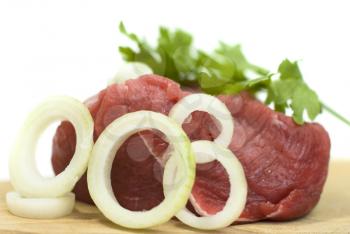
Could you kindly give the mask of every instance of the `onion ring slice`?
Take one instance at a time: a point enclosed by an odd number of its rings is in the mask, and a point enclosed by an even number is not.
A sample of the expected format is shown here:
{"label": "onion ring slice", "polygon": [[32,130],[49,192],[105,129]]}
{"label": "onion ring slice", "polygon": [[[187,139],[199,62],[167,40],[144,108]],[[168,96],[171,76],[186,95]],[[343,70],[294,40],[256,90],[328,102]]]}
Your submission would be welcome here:
{"label": "onion ring slice", "polygon": [[[47,198],[51,197],[60,197],[71,191],[76,183],[84,173],[87,167],[89,158],[93,144],[93,120],[88,109],[79,101],[70,97],[60,96],[50,98],[37,107],[34,111],[30,113],[19,133],[9,159],[9,167],[11,182],[15,190],[25,197],[43,197]],[[38,139],[45,128],[54,121],[66,119],[72,123],[75,129],[77,142],[75,152],[72,159],[63,172],[53,178],[49,178],[41,176],[35,164],[35,150]]]}
{"label": "onion ring slice", "polygon": [[[226,227],[233,223],[239,217],[245,206],[247,194],[247,183],[243,169],[239,161],[231,151],[216,144],[210,141],[201,140],[192,143],[192,148],[196,156],[196,163],[206,163],[217,159],[223,166],[225,168],[229,178],[230,186],[230,192],[229,197],[223,209],[214,215],[203,217],[197,217],[186,208],[177,213],[176,216],[182,222],[194,228],[206,230],[213,230]],[[174,180],[177,180],[177,164],[171,157],[165,167],[163,180],[163,184],[168,185],[172,184]],[[169,186],[163,186],[165,194],[167,194]]]}
{"label": "onion ring slice", "polygon": [[52,219],[62,217],[70,214],[74,208],[75,200],[75,196],[73,193],[69,193],[61,197],[53,198],[26,198],[22,197],[19,193],[13,191],[6,194],[6,201],[8,209],[11,213],[17,216],[26,218],[37,219]]}
{"label": "onion ring slice", "polygon": [[150,74],[154,74],[151,68],[145,64],[140,62],[128,62],[123,64],[119,67],[117,72],[114,77],[110,80],[109,79],[108,85],[115,84],[113,83],[120,84],[121,84],[128,80],[133,79],[135,79],[142,75]]}
{"label": "onion ring slice", "polygon": [[213,96],[205,94],[191,94],[183,98],[173,106],[169,113],[169,116],[181,125],[190,114],[195,111],[201,111],[209,113],[213,116],[220,122],[221,126],[221,132],[214,142],[223,146],[227,147],[231,142],[233,135],[234,126],[233,119],[230,112],[227,108],[224,103],[217,98]]}
{"label": "onion ring slice", "polygon": [[[91,196],[96,205],[104,215],[113,222],[119,225],[130,228],[146,228],[161,224],[169,220],[180,210],[185,206],[191,191],[194,182],[195,172],[195,161],[190,142],[188,138],[179,125],[165,115],[149,111],[139,111],[126,114],[112,122],[100,135],[94,146],[89,164],[87,177],[88,183],[88,188]],[[111,184],[110,176],[112,164],[116,153],[119,148],[126,139],[137,132],[146,129],[156,129],[164,133],[169,140],[172,149],[170,153],[173,157],[178,166],[178,171],[181,177],[174,189],[170,190],[161,203],[152,209],[147,211],[131,211],[121,206],[115,197],[113,191]]]}

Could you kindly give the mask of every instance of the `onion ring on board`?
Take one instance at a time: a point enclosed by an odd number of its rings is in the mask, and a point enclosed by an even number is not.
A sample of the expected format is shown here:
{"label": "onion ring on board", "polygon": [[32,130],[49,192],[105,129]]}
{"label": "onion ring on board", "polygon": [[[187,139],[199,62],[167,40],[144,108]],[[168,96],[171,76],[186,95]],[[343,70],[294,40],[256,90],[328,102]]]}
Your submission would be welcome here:
{"label": "onion ring on board", "polygon": [[[218,160],[226,170],[229,178],[230,186],[230,192],[229,197],[223,209],[214,215],[202,217],[198,217],[196,216],[186,208],[177,213],[176,216],[180,221],[194,228],[206,230],[213,230],[226,227],[233,223],[237,219],[238,219],[245,206],[247,195],[247,184],[243,168],[238,160],[231,151],[216,144],[210,141],[199,140],[192,143],[192,148],[195,154],[197,163],[206,163],[214,160]],[[171,157],[165,167],[163,181],[163,188],[166,195],[168,192],[169,186],[177,180],[177,164]]]}
{"label": "onion ring on board", "polygon": [[70,214],[74,208],[75,200],[75,196],[73,193],[69,193],[61,197],[53,198],[27,198],[23,197],[18,193],[13,191],[6,194],[6,201],[8,209],[11,213],[17,216],[26,218],[37,219],[52,219],[62,217]]}
{"label": "onion ring on board", "polygon": [[[89,111],[86,106],[76,99],[64,96],[56,96],[48,99],[40,105],[33,111],[29,115],[19,133],[9,159],[9,169],[11,182],[15,190],[23,196],[32,198],[39,197],[49,198],[63,196],[71,191],[76,183],[84,173],[87,167],[93,144],[93,120]],[[55,121],[64,119],[69,120],[73,125],[75,129],[77,142],[75,152],[69,164],[62,173],[52,178],[43,177],[39,172],[35,163],[35,151],[38,139],[45,128]]]}
{"label": "onion ring on board", "polygon": [[[162,114],[150,111],[139,111],[126,114],[112,122],[100,135],[94,146],[89,164],[87,176],[89,192],[96,205],[106,218],[119,225],[130,228],[147,228],[164,223],[170,219],[180,210],[186,205],[189,196],[194,182],[195,172],[195,161],[190,142],[187,136],[178,124],[168,117]],[[121,206],[114,195],[110,179],[111,169],[116,152],[127,138],[136,133],[146,129],[156,129],[164,133],[168,139],[171,147],[170,158],[173,158],[177,164],[178,171],[181,176],[181,181],[171,190],[160,204],[150,210],[144,211],[131,211]]]}
{"label": "onion ring on board", "polygon": [[217,98],[213,96],[205,94],[191,94],[183,98],[173,106],[169,113],[169,117],[175,120],[180,126],[190,114],[195,111],[201,111],[209,113],[217,119],[221,125],[221,132],[214,142],[223,146],[227,147],[231,142],[233,135],[234,126],[233,119],[230,112],[227,108],[226,105]]}

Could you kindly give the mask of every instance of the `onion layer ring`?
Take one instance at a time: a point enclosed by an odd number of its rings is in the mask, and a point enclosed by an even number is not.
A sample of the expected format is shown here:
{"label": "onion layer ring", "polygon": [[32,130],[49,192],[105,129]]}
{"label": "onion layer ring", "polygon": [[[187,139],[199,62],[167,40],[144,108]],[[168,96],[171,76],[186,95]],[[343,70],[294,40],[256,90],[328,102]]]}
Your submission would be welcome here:
{"label": "onion layer ring", "polygon": [[[82,103],[75,99],[63,96],[58,96],[50,98],[37,107],[28,117],[19,133],[10,157],[9,163],[9,167],[11,182],[16,191],[20,193],[22,196],[35,198],[36,197],[60,197],[70,192],[76,183],[86,170],[93,143],[93,120],[88,109]],[[66,119],[72,123],[75,129],[77,142],[75,152],[72,159],[63,172],[53,178],[49,178],[41,176],[35,164],[35,150],[38,139],[45,128],[54,121]]]}
{"label": "onion layer ring", "polygon": [[224,103],[217,98],[213,96],[205,94],[193,94],[185,97],[175,104],[170,111],[169,116],[181,125],[190,114],[195,111],[201,111],[209,113],[213,116],[220,122],[221,126],[221,132],[214,142],[223,146],[226,147],[231,143],[234,128],[233,119],[230,112],[227,108]]}
{"label": "onion layer ring", "polygon": [[108,85],[114,84],[114,83],[118,84],[122,84],[126,81],[131,79],[135,79],[142,75],[150,74],[154,74],[151,68],[144,63],[138,62],[128,62],[123,64],[119,67],[117,72],[114,77],[110,80],[109,79]]}
{"label": "onion layer ring", "polygon": [[75,200],[75,196],[73,193],[69,193],[64,196],[55,198],[23,198],[19,193],[11,191],[6,194],[6,201],[9,211],[13,214],[20,217],[35,219],[52,219],[62,217],[70,214],[74,208]]}
{"label": "onion layer ring", "polygon": [[[191,193],[195,175],[195,161],[190,142],[188,138],[179,125],[165,115],[149,111],[140,111],[126,114],[112,122],[100,135],[94,146],[89,164],[87,177],[88,183],[88,188],[91,196],[96,205],[105,216],[113,222],[119,225],[130,228],[146,228],[161,224],[169,220],[180,210],[186,205],[187,200]],[[156,129],[164,133],[168,139],[172,148],[170,153],[172,157],[177,162],[179,175],[181,173],[181,181],[177,184],[175,189],[171,190],[160,204],[152,209],[147,211],[131,211],[121,206],[114,195],[110,179],[111,168],[116,152],[125,140],[131,135],[145,129]]]}
{"label": "onion layer ring", "polygon": [[[212,230],[222,228],[230,225],[239,217],[245,206],[247,194],[247,183],[243,169],[239,161],[231,151],[216,144],[210,141],[201,140],[192,143],[192,148],[196,156],[196,163],[206,163],[214,160],[218,160],[226,170],[229,178],[230,186],[230,192],[229,197],[223,209],[214,215],[203,217],[197,217],[186,208],[177,213],[176,216],[182,222],[192,227],[205,230]],[[168,185],[174,183],[173,181],[177,180],[176,163],[171,157],[165,167],[163,183]],[[165,194],[168,192],[168,186],[163,187]]]}

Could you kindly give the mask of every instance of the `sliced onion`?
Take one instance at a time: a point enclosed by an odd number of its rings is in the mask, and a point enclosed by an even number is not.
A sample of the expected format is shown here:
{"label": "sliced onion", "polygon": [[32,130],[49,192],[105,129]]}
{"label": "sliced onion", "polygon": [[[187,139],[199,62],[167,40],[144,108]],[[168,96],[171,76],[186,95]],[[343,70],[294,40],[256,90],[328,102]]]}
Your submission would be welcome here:
{"label": "sliced onion", "polygon": [[9,211],[13,214],[17,216],[28,218],[37,219],[52,219],[62,217],[70,214],[74,208],[75,200],[75,196],[73,193],[69,193],[61,197],[53,198],[26,198],[22,197],[19,193],[11,191],[6,194],[6,201]]}
{"label": "sliced onion", "polygon": [[[186,208],[177,213],[176,216],[182,222],[192,227],[205,230],[213,230],[229,226],[231,224],[239,217],[245,206],[247,194],[247,183],[243,169],[239,161],[231,151],[216,144],[210,141],[204,141],[200,140],[192,143],[192,148],[195,154],[197,163],[206,163],[214,160],[218,160],[226,170],[229,178],[230,186],[230,192],[229,197],[223,209],[214,215],[203,217],[197,217]],[[178,180],[177,175],[177,164],[171,157],[165,167],[163,181],[163,187],[165,194],[167,194],[171,184],[174,184],[174,181]]]}
{"label": "sliced onion", "polygon": [[136,62],[129,62],[122,65],[118,68],[118,71],[113,78],[109,81],[109,85],[114,83],[119,84],[123,83],[127,80],[131,79],[135,79],[142,75],[148,74],[152,74],[153,72],[151,68],[145,64],[144,63]]}
{"label": "sliced onion", "polygon": [[[86,170],[93,143],[93,120],[88,109],[79,101],[69,97],[60,96],[50,98],[35,109],[28,117],[19,133],[10,157],[9,163],[9,167],[11,182],[16,191],[20,193],[22,196],[35,198],[36,197],[60,197],[70,192],[76,183]],[[35,150],[38,139],[45,128],[49,126],[52,122],[65,119],[68,120],[73,124],[76,134],[76,149],[73,157],[69,164],[63,172],[52,178],[43,177],[39,172],[35,163]]]}
{"label": "sliced onion", "polygon": [[[140,111],[126,114],[112,122],[101,134],[95,144],[89,164],[87,177],[88,181],[88,188],[91,196],[96,205],[105,216],[113,222],[119,225],[130,228],[145,228],[154,226],[166,222],[185,206],[194,182],[195,172],[195,162],[190,142],[188,138],[179,125],[165,115],[149,111]],[[110,177],[112,164],[117,151],[126,139],[137,132],[146,129],[156,129],[164,133],[173,149],[170,154],[177,164],[178,171],[181,176],[181,181],[177,184],[176,188],[171,190],[160,204],[152,209],[147,211],[131,211],[121,206],[115,197],[113,191]]]}
{"label": "sliced onion", "polygon": [[214,142],[223,146],[226,147],[230,144],[232,139],[234,126],[232,117],[230,112],[225,105],[225,104],[215,97],[210,95],[204,94],[193,94],[185,97],[175,104],[170,111],[169,116],[181,125],[190,114],[195,111],[201,111],[209,113],[217,119],[221,125],[221,132]]}

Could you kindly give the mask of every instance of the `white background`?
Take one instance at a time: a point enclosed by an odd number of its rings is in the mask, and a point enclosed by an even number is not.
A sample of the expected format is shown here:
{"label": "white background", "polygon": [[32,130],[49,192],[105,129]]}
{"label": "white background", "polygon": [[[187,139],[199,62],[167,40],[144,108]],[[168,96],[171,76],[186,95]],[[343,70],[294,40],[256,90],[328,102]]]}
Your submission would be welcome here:
{"label": "white background", "polygon": [[[8,178],[7,163],[11,144],[19,127],[30,110],[47,96],[59,94],[71,95],[83,100],[105,87],[107,80],[113,76],[120,62],[117,46],[126,40],[118,34],[118,22],[123,20],[127,28],[150,39],[155,39],[159,25],[183,28],[195,35],[196,46],[208,49],[214,47],[218,40],[234,43],[241,43],[249,59],[272,70],[276,69],[280,61],[285,58],[301,60],[302,71],[306,80],[325,102],[346,116],[350,117],[349,93],[350,45],[350,8],[346,1],[218,1],[125,1],[62,1],[0,0],[0,99],[1,103],[0,126],[0,179]],[[316,119],[329,131],[332,142],[331,159],[350,158],[350,128],[326,113]],[[50,172],[49,159],[53,127],[39,144],[40,169],[46,173]]]}

